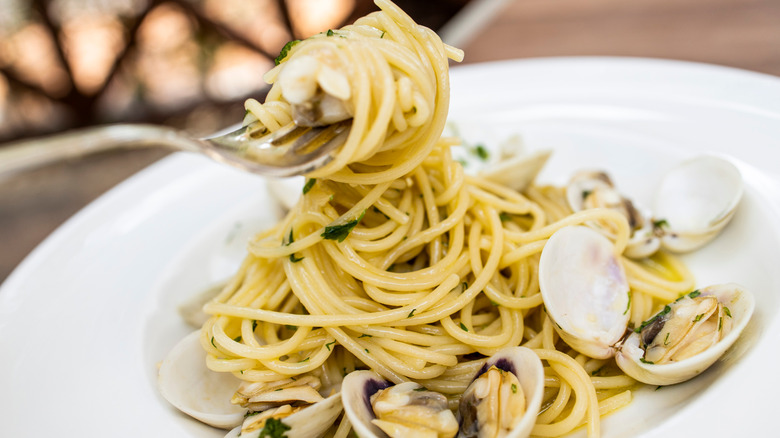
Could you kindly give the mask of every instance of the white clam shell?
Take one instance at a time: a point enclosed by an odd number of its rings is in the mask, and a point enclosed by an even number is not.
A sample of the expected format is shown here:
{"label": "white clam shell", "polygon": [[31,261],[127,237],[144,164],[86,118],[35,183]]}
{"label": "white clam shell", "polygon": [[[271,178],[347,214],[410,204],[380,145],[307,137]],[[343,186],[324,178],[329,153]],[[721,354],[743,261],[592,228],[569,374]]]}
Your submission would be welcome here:
{"label": "white clam shell", "polygon": [[169,353],[160,366],[158,377],[158,384],[160,392],[165,399],[181,411],[205,423],[218,428],[229,429],[241,424],[246,409],[232,404],[230,400],[241,382],[231,374],[211,371],[206,366],[206,354],[200,344],[200,331],[198,330],[183,338]]}
{"label": "white clam shell", "polygon": [[522,191],[533,182],[552,154],[552,150],[543,150],[530,153],[524,153],[519,151],[511,156],[506,157],[502,157],[501,161],[493,163],[488,167],[480,171],[479,175],[489,180],[503,185],[517,191]]}
{"label": "white clam shell", "polygon": [[702,246],[710,241],[729,223],[735,212],[743,192],[743,181],[739,170],[727,160],[712,155],[703,155],[684,162],[670,170],[663,178],[657,190],[654,211],[656,218],[666,220],[666,234],[662,239],[664,248],[676,252],[689,252]]}
{"label": "white clam shell", "polygon": [[677,362],[665,364],[650,364],[641,362],[644,352],[640,346],[640,338],[639,333],[632,333],[620,347],[615,357],[618,366],[629,376],[639,381],[653,385],[667,385],[679,383],[697,376],[718,360],[738,338],[751,318],[755,305],[753,295],[747,290],[738,284],[730,283],[699,289],[702,296],[710,295],[715,296],[730,309],[733,320],[731,331],[722,339],[711,347],[698,355]]}
{"label": "white clam shell", "polygon": [[557,231],[549,239],[542,252],[539,265],[539,275],[540,287],[546,310],[556,325],[556,329],[564,341],[577,351],[595,358],[607,358],[614,355],[615,346],[624,334],[630,316],[629,307],[629,287],[625,273],[611,241],[597,231],[585,226],[568,226]]}
{"label": "white clam shell", "polygon": [[542,363],[538,356],[531,349],[524,347],[508,347],[500,350],[489,358],[486,363],[476,375],[475,379],[494,365],[500,369],[512,372],[517,377],[526,399],[526,410],[522,419],[504,438],[524,438],[530,436],[541,406],[544,390],[544,372]]}
{"label": "white clam shell", "polygon": [[[284,433],[285,438],[317,438],[322,437],[338,418],[342,411],[342,395],[338,392],[321,401],[311,405],[286,417],[282,418],[280,421],[291,428]],[[243,438],[258,438],[263,428],[249,432],[239,434],[241,427],[239,426],[230,431],[224,438],[233,438],[239,436]]]}
{"label": "white clam shell", "polygon": [[[544,388],[544,373],[541,361],[533,351],[524,347],[509,347],[500,350],[490,357],[475,378],[494,365],[503,370],[513,372],[517,377],[526,397],[526,411],[522,420],[514,429],[504,436],[504,438],[524,438],[529,436],[541,406]],[[387,436],[382,431],[370,422],[375,417],[370,401],[370,397],[379,390],[393,385],[373,371],[354,371],[346,376],[342,385],[342,398],[345,412],[359,438],[378,438]]]}

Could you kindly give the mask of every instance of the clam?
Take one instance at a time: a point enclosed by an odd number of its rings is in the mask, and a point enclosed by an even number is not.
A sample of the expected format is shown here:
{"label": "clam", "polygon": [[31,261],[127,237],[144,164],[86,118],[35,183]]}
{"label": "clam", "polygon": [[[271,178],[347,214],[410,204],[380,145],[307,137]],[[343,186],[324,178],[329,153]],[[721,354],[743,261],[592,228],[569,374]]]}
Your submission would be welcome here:
{"label": "clam", "polygon": [[263,431],[283,430],[287,438],[304,437],[320,437],[331,427],[342,411],[341,395],[338,391],[324,398],[320,391],[328,392],[321,387],[320,380],[311,374],[270,382],[242,382],[231,374],[211,371],[206,366],[206,354],[200,343],[201,331],[196,331],[187,336],[172,349],[161,365],[158,378],[159,389],[164,398],[181,411],[211,426],[226,429],[234,428],[227,435],[245,437],[262,436]]}
{"label": "clam", "polygon": [[543,150],[526,153],[519,149],[515,150],[503,149],[498,161],[491,163],[490,166],[480,171],[479,175],[489,180],[518,191],[522,191],[533,182],[552,154],[552,150]]}
{"label": "clam", "polygon": [[616,356],[617,365],[632,377],[645,383],[656,385],[667,385],[681,382],[696,376],[717,361],[738,338],[750,319],[754,308],[753,296],[741,286],[733,283],[712,286],[693,292],[664,307],[664,309],[637,328],[623,343]]}
{"label": "clam", "polygon": [[[609,208],[621,212],[628,220],[631,232],[629,240],[624,253],[627,257],[638,259],[650,256],[659,249],[661,242],[656,235],[651,214],[623,195],[617,190],[609,175],[603,172],[593,171],[583,171],[574,175],[567,186],[566,193],[567,201],[571,209],[576,212],[591,208]],[[608,222],[594,224],[609,235],[613,235],[612,225]]]}
{"label": "clam", "polygon": [[464,437],[503,437],[516,438],[528,436],[540,408],[543,391],[544,374],[541,362],[534,352],[524,347],[511,347],[499,351],[487,360],[480,371],[461,397],[457,418],[448,407],[448,400],[444,395],[428,390],[414,382],[406,382],[394,385],[372,371],[355,371],[346,376],[342,386],[342,394],[346,414],[358,436],[362,438],[386,437],[431,437],[450,438],[455,436]]}
{"label": "clam", "polygon": [[[657,189],[652,213],[639,207],[632,201],[618,192],[608,175],[603,172],[581,172],[574,176],[567,187],[567,202],[574,212],[590,208],[602,207],[618,210],[627,217],[632,233],[624,254],[631,258],[643,258],[651,255],[661,247],[679,253],[692,251],[711,241],[731,220],[739,203],[743,190],[743,181],[737,168],[727,160],[715,156],[705,155],[691,159],[676,166],[664,175]],[[607,223],[600,223],[595,225],[609,235],[611,226]]]}
{"label": "clam", "polygon": [[682,163],[669,171],[663,178],[657,191],[654,207],[654,214],[658,222],[663,224],[662,244],[666,249],[676,252],[688,252],[703,246],[714,238],[729,222],[735,213],[743,192],[743,181],[740,173],[734,165],[727,160],[714,156],[706,155],[697,157]]}
{"label": "clam", "polygon": [[628,281],[612,242],[602,234],[587,226],[571,226],[560,229],[551,236],[542,252],[539,265],[540,288],[547,313],[555,323],[555,328],[564,341],[573,348],[591,357],[604,359],[613,356],[616,348],[626,329],[630,316],[629,308],[630,302]]}
{"label": "clam", "polygon": [[665,306],[663,310],[627,334],[630,306],[630,294],[624,271],[609,239],[593,229],[583,226],[563,227],[552,235],[542,252],[539,266],[540,286],[546,310],[562,339],[574,349],[591,357],[604,358],[615,357],[618,366],[630,377],[649,384],[665,385],[682,382],[698,375],[720,358],[739,336],[751,317],[754,305],[752,294],[739,285],[727,284],[712,286],[692,292]]}
{"label": "clam", "polygon": [[337,392],[330,396],[310,405],[294,406],[287,404],[274,408],[248,414],[241,425],[230,431],[226,437],[258,438],[268,436],[283,436],[287,438],[318,438],[323,436],[326,432],[336,421],[342,411],[341,393]]}
{"label": "clam", "polygon": [[351,87],[345,69],[332,64],[339,58],[327,49],[322,49],[295,57],[291,57],[284,63],[277,79],[282,95],[291,105],[293,118],[298,126],[323,126],[352,118],[352,108],[350,99],[352,95]]}
{"label": "clam", "polygon": [[200,345],[200,330],[193,332],[181,340],[169,353],[160,366],[158,377],[158,385],[161,395],[176,408],[190,416],[212,426],[227,429],[240,425],[247,410],[230,402],[231,397],[239,386],[240,380],[230,374],[211,371],[206,366],[206,353]]}

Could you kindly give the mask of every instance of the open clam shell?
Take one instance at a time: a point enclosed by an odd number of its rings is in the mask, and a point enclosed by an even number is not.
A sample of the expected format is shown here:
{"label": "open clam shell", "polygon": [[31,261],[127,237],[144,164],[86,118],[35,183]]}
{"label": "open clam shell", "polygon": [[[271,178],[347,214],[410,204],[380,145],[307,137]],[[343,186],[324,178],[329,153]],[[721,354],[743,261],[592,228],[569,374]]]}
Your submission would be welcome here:
{"label": "open clam shell", "polygon": [[[377,418],[371,398],[380,391],[397,387],[402,390],[393,397],[392,401],[400,401],[411,406],[417,405],[431,407],[431,395],[422,395],[423,400],[415,400],[415,394],[425,389],[412,382],[394,385],[372,371],[355,371],[346,376],[342,385],[342,393],[345,412],[358,436],[362,438],[375,438],[388,436],[374,422]],[[541,361],[533,351],[524,347],[511,347],[500,350],[488,359],[464,394],[464,399],[480,376],[487,372],[493,367],[516,376],[519,387],[513,388],[513,392],[518,391],[524,396],[525,404],[522,417],[514,421],[512,429],[503,431],[499,436],[507,438],[523,438],[529,435],[541,406],[544,386],[544,373]],[[475,429],[479,431],[482,426],[476,420],[481,417],[469,411],[476,406],[462,404],[471,402],[462,400],[459,410],[459,430],[453,430],[449,433],[458,432],[458,436],[471,436]],[[452,415],[445,407],[438,415],[424,414],[429,422],[441,422],[438,417]],[[468,431],[463,431],[464,421],[468,422]],[[408,396],[403,393],[408,388]]]}
{"label": "open clam shell", "polygon": [[[321,401],[306,407],[294,413],[279,420],[283,425],[283,436],[287,438],[321,438],[331,426],[335,423],[342,411],[342,394],[338,392]],[[229,432],[225,438],[239,437],[246,438],[258,438],[262,436],[271,436],[264,433],[270,433],[264,428],[254,428],[250,431],[242,430],[242,426],[238,426]],[[252,416],[245,418],[243,427],[252,421]]]}
{"label": "open clam shell", "polygon": [[206,354],[200,344],[200,330],[193,332],[181,340],[170,352],[163,361],[159,369],[158,384],[160,392],[166,400],[181,411],[205,423],[218,428],[229,429],[241,424],[246,410],[231,403],[231,397],[240,384],[240,380],[227,373],[219,373],[209,370],[206,366]]}
{"label": "open clam shell", "polygon": [[547,313],[554,322],[556,330],[564,341],[576,350],[591,357],[604,359],[614,356],[615,347],[625,332],[630,316],[629,308],[630,302],[628,281],[612,242],[600,233],[586,226],[568,226],[557,231],[550,237],[542,252],[539,265],[539,278],[541,291]]}
{"label": "open clam shell", "polygon": [[[678,383],[697,376],[719,359],[738,338],[750,319],[754,309],[754,299],[751,293],[738,284],[730,283],[703,288],[696,293],[701,297],[715,297],[724,309],[721,314],[716,313],[712,315],[710,323],[715,331],[728,331],[715,339],[715,343],[707,347],[704,351],[681,360],[664,363],[655,363],[645,360],[646,350],[643,346],[642,335],[638,332],[632,333],[620,347],[616,355],[617,365],[628,375],[644,383],[655,385],[668,385]],[[704,323],[700,314],[689,314],[687,318],[694,318],[691,322]],[[662,313],[675,314],[672,309],[677,302],[668,306]],[[691,334],[700,342],[706,336],[698,334]],[[664,338],[662,328],[656,328],[662,333],[657,337]],[[669,339],[668,331],[665,338]]]}
{"label": "open clam shell", "polygon": [[743,192],[743,181],[739,170],[727,160],[712,155],[703,155],[684,162],[670,170],[663,178],[657,190],[654,208],[655,217],[664,223],[664,235],[662,239],[663,246],[670,251],[679,252],[687,252],[699,248],[710,241],[729,223],[735,212]]}

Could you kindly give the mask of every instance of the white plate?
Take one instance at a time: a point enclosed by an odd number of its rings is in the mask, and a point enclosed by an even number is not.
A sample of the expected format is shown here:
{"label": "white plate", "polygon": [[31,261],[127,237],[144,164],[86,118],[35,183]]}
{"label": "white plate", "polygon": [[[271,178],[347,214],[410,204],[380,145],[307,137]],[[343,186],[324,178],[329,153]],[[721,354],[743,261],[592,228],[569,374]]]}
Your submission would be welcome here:
{"label": "white plate", "polygon": [[[623,191],[647,200],[662,170],[685,157],[705,150],[725,153],[737,160],[748,186],[735,220],[718,240],[687,259],[701,285],[730,281],[742,283],[755,292],[758,306],[753,320],[739,345],[709,371],[691,382],[655,391],[651,388],[637,391],[633,404],[608,418],[601,424],[604,437],[721,436],[766,436],[774,428],[772,396],[780,389],[780,376],[775,370],[780,357],[775,341],[780,335],[780,183],[778,177],[780,126],[780,80],[756,74],[710,66],[636,59],[567,58],[465,66],[453,69],[452,119],[470,141],[493,144],[520,133],[529,149],[554,148],[555,154],[540,178],[561,184],[574,168],[599,166],[611,171]],[[228,276],[241,258],[247,236],[275,221],[277,212],[270,205],[264,181],[190,155],[176,154],[132,177],[69,220],[28,257],[0,288],[0,436],[19,436],[48,433],[64,436],[222,436],[171,409],[155,390],[156,366],[170,347],[189,330],[178,318],[175,307],[186,297]]]}

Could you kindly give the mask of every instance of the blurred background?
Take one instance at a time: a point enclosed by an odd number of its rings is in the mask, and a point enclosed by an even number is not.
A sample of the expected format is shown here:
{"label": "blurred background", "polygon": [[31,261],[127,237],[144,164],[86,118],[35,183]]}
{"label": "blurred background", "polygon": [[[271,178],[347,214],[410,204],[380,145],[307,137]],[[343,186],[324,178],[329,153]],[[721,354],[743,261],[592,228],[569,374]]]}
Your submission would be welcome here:
{"label": "blurred background", "polygon": [[[0,148],[11,141],[112,122],[139,122],[163,124],[184,129],[200,137],[241,121],[244,112],[242,103],[248,96],[262,100],[268,88],[261,78],[286,42],[350,23],[356,18],[377,9],[371,0],[0,0]],[[780,0],[396,0],[417,22],[440,32],[445,41],[466,50],[465,63],[532,57],[584,55],[636,56],[685,60],[730,66],[780,76]],[[51,231],[100,194],[168,153],[163,150],[143,149],[113,151],[63,162],[0,180],[0,282]]]}

